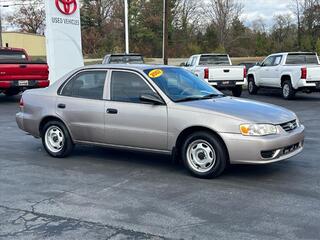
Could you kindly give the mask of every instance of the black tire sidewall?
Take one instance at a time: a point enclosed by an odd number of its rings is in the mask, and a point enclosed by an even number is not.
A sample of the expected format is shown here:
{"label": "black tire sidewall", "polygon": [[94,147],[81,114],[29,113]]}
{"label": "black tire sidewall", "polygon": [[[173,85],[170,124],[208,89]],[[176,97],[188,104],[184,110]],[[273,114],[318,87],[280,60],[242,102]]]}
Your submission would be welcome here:
{"label": "black tire sidewall", "polygon": [[[228,155],[224,145],[219,138],[218,138],[212,134],[205,132],[196,132],[187,137],[181,149],[181,154],[184,165],[189,171],[191,174],[197,177],[202,178],[211,178],[218,177],[223,172],[227,165],[227,163]],[[215,151],[216,155],[216,162],[214,166],[208,171],[204,173],[195,171],[189,164],[188,160],[187,159],[187,151],[190,144],[195,141],[200,139],[203,140],[207,141],[212,147]]]}
{"label": "black tire sidewall", "polygon": [[[295,95],[295,91],[292,86],[291,81],[285,81],[282,86],[282,95],[284,99],[289,100],[293,99]],[[289,93],[288,96],[285,96],[284,93],[284,89],[285,85],[288,85],[289,89]]]}
{"label": "black tire sidewall", "polygon": [[[58,121],[50,121],[44,125],[42,132],[42,142],[45,149],[48,154],[53,157],[58,158],[62,158],[68,156],[71,152],[74,146],[74,145],[68,130],[63,123],[62,123]],[[56,126],[60,128],[63,132],[65,141],[64,144],[63,148],[58,152],[56,153],[50,151],[46,145],[45,138],[46,133],[49,127],[53,127],[51,126]]]}
{"label": "black tire sidewall", "polygon": [[[256,87],[255,82],[253,78],[250,78],[248,81],[248,90],[249,94],[253,95],[257,93],[257,85]],[[250,84],[252,85],[252,89],[250,91]]]}
{"label": "black tire sidewall", "polygon": [[237,86],[232,89],[233,96],[238,97],[240,97],[242,93],[242,86]]}

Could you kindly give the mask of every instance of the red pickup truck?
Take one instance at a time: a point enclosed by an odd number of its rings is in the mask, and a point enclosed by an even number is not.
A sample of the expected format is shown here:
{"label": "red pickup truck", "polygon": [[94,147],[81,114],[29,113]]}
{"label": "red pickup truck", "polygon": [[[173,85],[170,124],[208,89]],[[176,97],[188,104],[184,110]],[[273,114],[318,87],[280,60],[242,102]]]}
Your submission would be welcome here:
{"label": "red pickup truck", "polygon": [[36,88],[43,88],[49,86],[49,79],[48,81],[49,70],[48,66],[45,62],[37,61],[39,62],[32,61],[24,49],[12,48],[0,48],[0,92],[4,93],[5,95],[10,96],[15,95],[27,89]]}

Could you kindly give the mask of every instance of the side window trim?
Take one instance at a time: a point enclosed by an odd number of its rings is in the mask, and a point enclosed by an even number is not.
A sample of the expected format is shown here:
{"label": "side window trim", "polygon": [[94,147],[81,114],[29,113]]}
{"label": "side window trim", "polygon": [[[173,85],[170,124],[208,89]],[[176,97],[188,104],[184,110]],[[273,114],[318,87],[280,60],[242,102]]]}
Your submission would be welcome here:
{"label": "side window trim", "polygon": [[79,75],[84,73],[101,72],[105,72],[106,74],[104,86],[102,99],[98,99],[101,100],[105,100],[106,98],[106,91],[107,87],[108,77],[110,70],[111,69],[84,69],[86,70],[81,70],[76,72],[67,78],[59,88],[58,87],[57,95],[65,97],[79,98],[93,100],[98,100],[96,99],[84,98],[80,97],[70,96],[63,95],[62,93],[67,84],[75,78],[79,76]]}
{"label": "side window trim", "polygon": [[[143,75],[138,72],[134,71],[135,70],[119,69],[109,69],[109,74],[106,75],[108,75],[107,82],[107,96],[106,100],[109,101],[114,101],[110,99],[112,95],[111,92],[112,89],[111,88],[112,76],[113,72],[127,72],[132,73],[136,75],[142,79],[147,85],[151,90],[151,91],[159,96],[163,101],[165,103],[164,99],[162,98],[161,94],[159,94],[157,90],[153,87]],[[136,104],[144,104],[142,103],[133,103]],[[129,103],[131,102],[126,102]],[[116,100],[115,102],[117,102]]]}

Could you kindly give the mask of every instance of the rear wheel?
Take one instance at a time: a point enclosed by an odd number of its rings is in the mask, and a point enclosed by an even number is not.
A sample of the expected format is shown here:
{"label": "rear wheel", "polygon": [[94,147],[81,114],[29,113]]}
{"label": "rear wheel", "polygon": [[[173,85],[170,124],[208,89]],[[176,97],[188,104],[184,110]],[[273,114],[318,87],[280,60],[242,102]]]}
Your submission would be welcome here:
{"label": "rear wheel", "polygon": [[282,92],[283,98],[289,100],[294,99],[296,92],[294,88],[292,86],[291,81],[288,80],[286,81],[282,84]]}
{"label": "rear wheel", "polygon": [[254,79],[251,77],[250,77],[248,81],[248,91],[250,95],[254,95],[257,94],[258,90],[258,88],[255,83]]}
{"label": "rear wheel", "polygon": [[58,121],[51,121],[47,123],[46,123],[43,129],[42,134],[42,142],[44,147],[48,154],[52,156],[52,157],[61,158],[65,157],[69,155],[73,149],[74,145],[70,135],[67,129],[64,124]]}
{"label": "rear wheel", "polygon": [[200,178],[213,178],[219,176],[224,170],[226,168],[228,155],[223,143],[215,136],[209,133],[205,132],[196,132],[188,136],[182,147],[182,158],[185,166],[190,172],[193,175]]}
{"label": "rear wheel", "polygon": [[232,92],[233,96],[238,97],[240,97],[242,93],[242,86],[240,85],[241,86],[237,86],[232,89]]}

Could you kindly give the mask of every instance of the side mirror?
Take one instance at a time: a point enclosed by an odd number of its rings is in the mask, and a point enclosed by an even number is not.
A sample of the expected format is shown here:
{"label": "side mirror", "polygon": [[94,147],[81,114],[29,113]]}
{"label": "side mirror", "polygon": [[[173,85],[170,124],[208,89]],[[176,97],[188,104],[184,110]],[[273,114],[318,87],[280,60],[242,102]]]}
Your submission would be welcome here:
{"label": "side mirror", "polygon": [[256,62],[256,66],[263,66],[263,63],[261,62]]}
{"label": "side mirror", "polygon": [[187,65],[187,63],[185,62],[183,62],[179,65],[182,67],[186,67]]}
{"label": "side mirror", "polygon": [[143,102],[150,103],[156,105],[163,105],[164,103],[164,102],[158,95],[150,94],[143,94],[140,96],[140,100]]}

